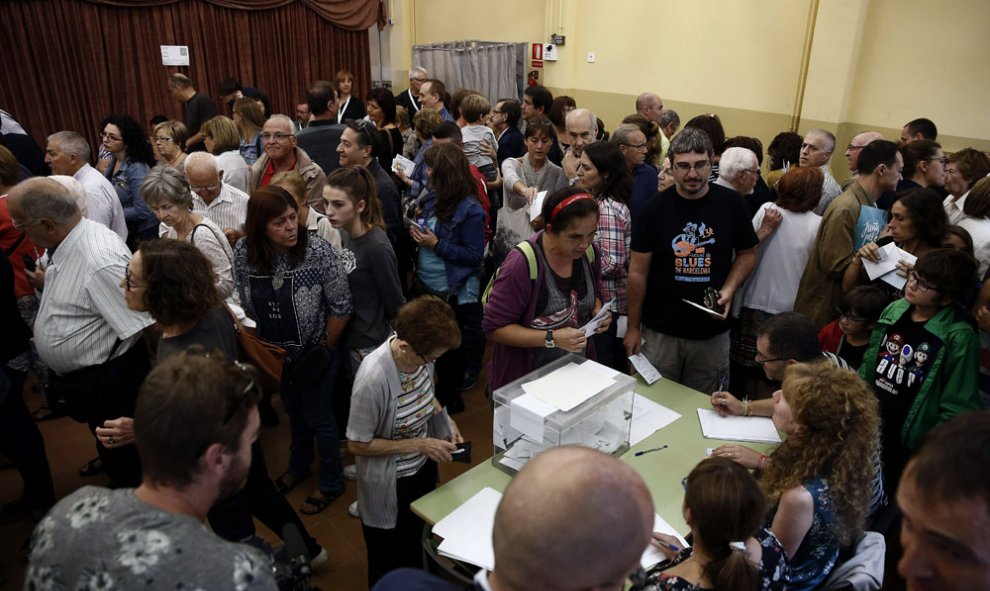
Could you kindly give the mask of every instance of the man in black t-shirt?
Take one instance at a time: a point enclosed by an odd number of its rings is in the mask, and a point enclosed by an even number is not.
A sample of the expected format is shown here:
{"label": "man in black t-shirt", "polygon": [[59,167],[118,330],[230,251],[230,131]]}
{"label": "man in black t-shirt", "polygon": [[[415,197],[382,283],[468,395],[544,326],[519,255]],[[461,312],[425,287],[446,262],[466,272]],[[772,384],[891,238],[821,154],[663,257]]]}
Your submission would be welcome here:
{"label": "man in black t-shirt", "polygon": [[189,134],[186,144],[186,151],[189,153],[197,151],[205,151],[205,146],[200,128],[204,122],[218,115],[216,104],[206,95],[197,92],[189,78],[185,75],[176,73],[169,76],[168,87],[173,99],[183,105],[183,120]]}
{"label": "man in black t-shirt", "polygon": [[[758,240],[752,225],[747,204],[736,192],[707,183],[713,150],[708,134],[696,129],[685,129],[674,140],[669,153],[676,184],[644,205],[633,225],[628,286],[629,306],[628,329],[624,340],[628,355],[643,352],[663,376],[705,393],[712,392],[728,381],[729,327],[725,319],[735,293],[755,267]],[[712,312],[703,311],[703,307],[714,308]]]}

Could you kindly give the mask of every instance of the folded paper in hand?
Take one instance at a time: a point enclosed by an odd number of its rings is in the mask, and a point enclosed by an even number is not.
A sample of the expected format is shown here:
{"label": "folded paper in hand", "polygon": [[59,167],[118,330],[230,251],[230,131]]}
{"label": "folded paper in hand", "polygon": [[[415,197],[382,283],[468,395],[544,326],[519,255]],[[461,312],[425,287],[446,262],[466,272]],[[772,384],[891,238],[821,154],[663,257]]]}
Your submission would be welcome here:
{"label": "folded paper in hand", "polygon": [[406,158],[400,154],[393,159],[391,167],[394,172],[402,171],[407,178],[412,176],[415,169],[415,163],[407,158]]}
{"label": "folded paper in hand", "polygon": [[529,212],[530,214],[530,219],[533,220],[541,215],[543,203],[548,192],[545,190],[537,193],[530,206]]}
{"label": "folded paper in hand", "polygon": [[880,262],[874,262],[865,258],[861,260],[870,280],[880,279],[898,289],[903,289],[906,282],[906,278],[897,273],[897,264],[902,261],[914,265],[918,257],[901,249],[893,242],[879,248]]}
{"label": "folded paper in hand", "polygon": [[613,298],[604,304],[596,316],[594,317],[580,329],[584,332],[585,336],[589,338],[594,335],[599,325],[606,317],[610,315],[611,311],[615,304],[615,299]]}

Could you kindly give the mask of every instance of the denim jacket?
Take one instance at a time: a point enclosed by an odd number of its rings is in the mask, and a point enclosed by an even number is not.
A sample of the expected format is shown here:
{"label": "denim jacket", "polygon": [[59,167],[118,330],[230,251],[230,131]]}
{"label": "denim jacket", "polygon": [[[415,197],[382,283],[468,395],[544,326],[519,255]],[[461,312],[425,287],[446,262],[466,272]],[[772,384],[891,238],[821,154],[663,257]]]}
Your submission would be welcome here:
{"label": "denim jacket", "polygon": [[132,160],[128,158],[122,162],[119,170],[114,175],[113,171],[116,164],[116,157],[112,155],[105,173],[106,178],[113,184],[122,205],[126,222],[130,230],[142,231],[157,226],[159,222],[141,196],[141,184],[151,168],[145,163]]}
{"label": "denim jacket", "polygon": [[[484,247],[484,231],[485,213],[476,197],[470,194],[460,201],[451,220],[447,222],[437,220],[436,233],[438,241],[434,252],[444,260],[447,275],[448,293],[453,294],[459,293],[470,276],[478,272],[483,257]],[[423,202],[423,218],[435,216],[436,195],[432,190]]]}

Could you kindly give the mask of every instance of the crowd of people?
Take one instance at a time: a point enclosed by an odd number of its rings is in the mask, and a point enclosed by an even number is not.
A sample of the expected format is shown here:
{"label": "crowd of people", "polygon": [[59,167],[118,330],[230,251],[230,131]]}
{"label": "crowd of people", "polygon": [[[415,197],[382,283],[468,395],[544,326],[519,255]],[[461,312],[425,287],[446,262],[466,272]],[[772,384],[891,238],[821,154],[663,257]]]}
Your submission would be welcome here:
{"label": "crowd of people", "polygon": [[[978,421],[990,399],[990,159],[978,149],[944,152],[930,119],[915,119],[894,142],[871,130],[855,135],[845,152],[851,178],[840,186],[830,165],[837,139],[826,129],[780,132],[764,153],[759,138],[727,135],[717,114],[701,114],[685,123],[652,92],[636,97],[634,112],[609,131],[589,107],[536,85],[509,99],[446,86],[417,66],[399,95],[377,88],[358,96],[351,71],[311,84],[294,118],[276,113],[264,93],[228,78],[218,86],[228,117],[182,73],[168,76],[168,89],[183,109],[183,122],[156,115],[146,129],[128,114],[111,114],[102,121],[98,150],[72,129],[52,132],[42,153],[51,176],[31,171],[31,141],[0,146],[0,300],[5,328],[1,451],[12,460],[24,480],[24,495],[1,510],[4,517],[41,519],[31,548],[30,585],[58,573],[65,580],[142,575],[156,562],[93,566],[59,556],[54,540],[82,540],[95,519],[141,528],[158,511],[208,520],[217,536],[271,551],[254,530],[254,516],[281,536],[286,524],[300,530],[314,567],[328,555],[298,517],[323,512],[356,478],[359,500],[347,509],[362,521],[370,586],[403,588],[388,571],[419,566],[420,523],[408,504],[437,486],[437,464],[451,461],[462,439],[453,417],[464,410],[462,395],[485,375],[488,394],[569,352],[629,373],[628,357],[640,353],[667,378],[709,395],[722,415],[771,416],[785,442],[766,455],[740,445],[720,446],[685,479],[684,513],[695,543],[687,549],[658,534],[652,540],[671,560],[633,579],[641,589],[811,589],[820,587],[872,529],[886,537],[889,574],[903,552],[901,574],[912,577],[929,503],[983,502],[981,519],[990,520],[985,482],[953,490],[921,477],[943,472],[944,440]],[[57,504],[37,419],[66,415],[89,426],[97,454],[79,473],[107,473],[113,493],[85,488]],[[276,389],[291,427],[287,471],[273,479],[267,470],[256,426],[277,424],[271,393]],[[171,535],[200,552],[216,547],[175,516],[154,527],[159,539],[124,539],[125,554],[144,544],[152,556]],[[244,340],[251,336],[281,350],[277,384],[265,390]],[[236,580],[265,587],[264,555],[227,548]],[[526,587],[511,561],[480,586],[498,591]],[[510,486],[522,498],[541,488],[538,461]],[[24,402],[24,385],[32,380],[45,388],[45,406],[32,416]],[[594,454],[572,451],[556,460],[616,470]],[[296,511],[283,495],[304,483],[313,487]],[[10,114],[2,111],[3,134],[27,135]],[[187,442],[167,441],[169,429],[193,429]],[[629,538],[607,546],[617,552],[649,541]],[[608,576],[631,574],[624,554]],[[990,559],[985,543],[970,551],[972,561]],[[497,522],[495,552],[519,552],[506,547]],[[604,310],[609,311],[588,336],[582,328]],[[224,387],[196,396],[222,374]],[[615,531],[643,537],[634,525]],[[934,565],[923,575],[949,577]]]}

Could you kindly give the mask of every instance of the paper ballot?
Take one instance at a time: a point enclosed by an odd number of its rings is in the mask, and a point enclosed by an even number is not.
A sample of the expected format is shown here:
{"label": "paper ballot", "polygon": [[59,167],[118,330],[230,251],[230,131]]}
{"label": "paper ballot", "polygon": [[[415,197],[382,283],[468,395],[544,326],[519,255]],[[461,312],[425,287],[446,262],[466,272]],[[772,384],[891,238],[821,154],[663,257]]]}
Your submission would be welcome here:
{"label": "paper ballot", "polygon": [[408,178],[412,177],[415,167],[415,163],[411,160],[399,154],[393,158],[391,167],[394,172],[402,171],[404,175]]}
{"label": "paper ballot", "polygon": [[490,570],[494,569],[494,554],[492,536],[495,513],[502,494],[488,486],[477,493],[463,504],[433,526],[433,532],[444,539],[438,547],[439,553],[450,558],[475,565]]}
{"label": "paper ballot", "polygon": [[522,385],[523,390],[560,410],[567,412],[574,408],[613,384],[614,380],[607,377],[598,371],[575,363],[570,363],[538,379]]}
{"label": "paper ballot", "polygon": [[634,397],[629,445],[634,446],[653,433],[681,418],[681,414],[654,402],[637,393]]}
{"label": "paper ballot", "polygon": [[907,279],[897,273],[897,262],[903,261],[912,265],[916,262],[917,257],[901,249],[894,242],[879,248],[880,262],[873,262],[865,258],[861,260],[870,280],[878,278],[898,289],[903,289]]}
{"label": "paper ballot", "polygon": [[[678,540],[682,549],[689,546],[684,538],[671,526],[662,518],[657,514],[655,514],[653,532],[664,533],[675,536]],[[641,566],[645,569],[650,567],[666,559],[666,556],[662,553],[652,543],[648,545],[641,558]]]}
{"label": "paper ballot", "polygon": [[662,377],[658,370],[656,369],[642,353],[637,353],[637,354],[629,357],[630,362],[632,363],[635,369],[646,382],[649,385],[651,385]]}
{"label": "paper ballot", "polygon": [[548,192],[547,190],[538,192],[530,205],[529,211],[531,221],[541,215],[543,203]]}
{"label": "paper ballot", "polygon": [[590,320],[590,321],[580,328],[588,338],[593,337],[600,322],[610,315],[611,311],[615,304],[615,300],[614,298],[603,304],[603,305],[597,315]]}
{"label": "paper ballot", "polygon": [[511,411],[510,418],[510,426],[528,436],[536,442],[541,442],[544,438],[544,423],[546,418],[558,409],[531,394],[524,394],[513,399],[510,404]]}
{"label": "paper ballot", "polygon": [[766,417],[720,416],[715,410],[698,408],[698,414],[703,433],[706,438],[738,441],[776,443],[780,444],[781,440],[771,419]]}

